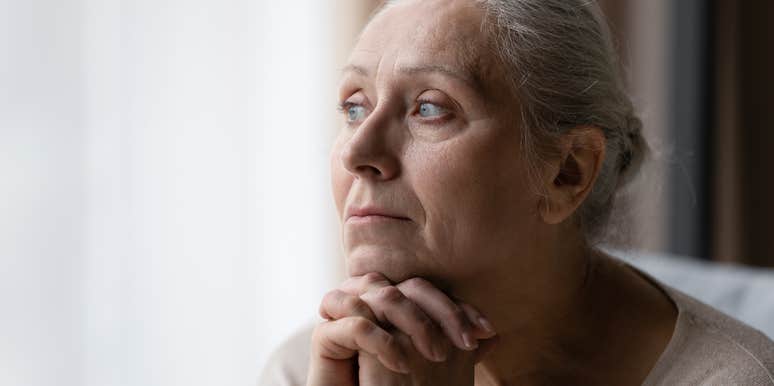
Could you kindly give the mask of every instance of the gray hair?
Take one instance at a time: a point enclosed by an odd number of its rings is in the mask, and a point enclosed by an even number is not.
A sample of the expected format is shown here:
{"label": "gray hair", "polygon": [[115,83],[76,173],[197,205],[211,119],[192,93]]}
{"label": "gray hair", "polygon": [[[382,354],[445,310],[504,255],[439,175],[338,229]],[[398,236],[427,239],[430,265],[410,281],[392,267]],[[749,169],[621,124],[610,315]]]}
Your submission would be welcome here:
{"label": "gray hair", "polygon": [[642,125],[625,90],[618,58],[615,52],[608,26],[596,2],[589,0],[475,0],[486,12],[485,28],[492,38],[499,59],[504,65],[520,103],[523,132],[522,145],[525,158],[530,166],[530,175],[534,179],[557,139],[577,127],[590,126],[601,128],[606,138],[606,156],[592,191],[576,213],[576,218],[588,241],[596,242],[602,239],[618,191],[636,175],[648,151],[648,147],[642,135]]}

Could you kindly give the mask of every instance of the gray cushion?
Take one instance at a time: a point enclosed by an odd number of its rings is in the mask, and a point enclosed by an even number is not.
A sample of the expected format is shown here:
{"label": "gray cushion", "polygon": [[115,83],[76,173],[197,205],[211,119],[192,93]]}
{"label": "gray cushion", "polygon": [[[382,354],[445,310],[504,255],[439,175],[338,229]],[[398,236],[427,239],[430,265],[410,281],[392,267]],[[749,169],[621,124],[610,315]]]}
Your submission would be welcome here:
{"label": "gray cushion", "polygon": [[709,262],[682,256],[636,252],[611,251],[610,253],[639,268],[668,285],[692,296],[758,329],[771,338],[774,337],[774,269],[754,268],[731,264]]}

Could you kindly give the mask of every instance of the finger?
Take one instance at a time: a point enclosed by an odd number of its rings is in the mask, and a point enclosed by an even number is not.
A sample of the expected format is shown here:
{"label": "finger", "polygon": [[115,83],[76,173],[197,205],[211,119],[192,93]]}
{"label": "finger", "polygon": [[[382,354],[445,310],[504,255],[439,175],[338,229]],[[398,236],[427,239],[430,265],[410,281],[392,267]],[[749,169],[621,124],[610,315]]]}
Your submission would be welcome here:
{"label": "finger", "polygon": [[316,354],[324,358],[336,360],[344,360],[352,358],[360,351],[366,352],[378,358],[383,365],[393,371],[401,373],[407,373],[409,369],[407,360],[394,336],[390,334],[371,321],[361,317],[348,317],[332,321],[327,321],[320,324],[315,328],[313,339]]}
{"label": "finger", "polygon": [[386,286],[367,292],[359,297],[370,307],[379,321],[386,321],[405,334],[409,336],[414,346],[423,356],[432,361],[440,362],[445,360],[448,354],[448,346],[447,339],[432,319],[397,288],[393,286]]}
{"label": "finger", "polygon": [[[411,377],[411,375],[401,375],[397,377],[395,373],[390,372],[380,363],[378,359],[370,354],[362,351],[358,353],[358,372],[361,385],[374,384],[374,381],[379,380],[378,384],[413,384],[409,379],[401,377]],[[415,348],[409,336],[397,330],[388,330],[392,335],[401,349],[412,373],[416,371],[423,371],[427,365],[427,360]]]}
{"label": "finger", "polygon": [[457,347],[464,350],[471,351],[476,349],[478,345],[477,341],[474,337],[474,327],[463,310],[445,294],[425,279],[414,277],[396,285],[404,295],[416,304],[434,321],[438,324]]}
{"label": "finger", "polygon": [[350,278],[343,282],[339,287],[340,290],[358,296],[372,290],[387,286],[391,286],[393,284],[385,277],[381,273],[372,272],[364,275]]}
{"label": "finger", "polygon": [[474,338],[479,339],[485,339],[493,337],[496,333],[491,323],[474,307],[466,303],[460,302],[457,303],[467,316],[468,320],[472,322],[475,328],[474,333]]}
{"label": "finger", "polygon": [[446,339],[433,321],[418,307],[405,299],[399,291],[395,291],[390,281],[380,273],[372,272],[362,276],[350,278],[340,285],[339,289],[348,293],[361,296],[373,311],[380,322],[389,323],[410,336],[415,348],[425,357],[432,361],[444,361],[448,354],[448,346]]}
{"label": "finger", "polygon": [[319,309],[320,316],[329,320],[341,319],[347,317],[358,316],[376,322],[377,319],[370,307],[358,296],[353,295],[337,289],[329,292],[324,296]]}
{"label": "finger", "polygon": [[411,374],[403,374],[394,372],[384,366],[376,357],[364,352],[359,352],[357,360],[356,381],[355,385],[376,385],[379,381],[378,385],[399,384],[409,384],[408,382],[404,383],[399,383],[398,379],[406,378],[410,378]]}

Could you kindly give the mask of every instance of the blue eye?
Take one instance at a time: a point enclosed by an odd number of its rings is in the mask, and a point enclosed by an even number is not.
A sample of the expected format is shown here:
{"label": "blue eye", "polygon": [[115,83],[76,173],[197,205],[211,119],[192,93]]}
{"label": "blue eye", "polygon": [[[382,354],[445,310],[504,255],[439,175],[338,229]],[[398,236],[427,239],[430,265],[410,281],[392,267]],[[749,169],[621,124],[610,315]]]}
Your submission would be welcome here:
{"label": "blue eye", "polygon": [[351,123],[360,121],[364,119],[366,112],[364,106],[352,104],[346,107],[347,118],[347,122]]}
{"label": "blue eye", "polygon": [[422,117],[436,117],[445,114],[445,109],[437,105],[425,102],[420,104],[418,113]]}

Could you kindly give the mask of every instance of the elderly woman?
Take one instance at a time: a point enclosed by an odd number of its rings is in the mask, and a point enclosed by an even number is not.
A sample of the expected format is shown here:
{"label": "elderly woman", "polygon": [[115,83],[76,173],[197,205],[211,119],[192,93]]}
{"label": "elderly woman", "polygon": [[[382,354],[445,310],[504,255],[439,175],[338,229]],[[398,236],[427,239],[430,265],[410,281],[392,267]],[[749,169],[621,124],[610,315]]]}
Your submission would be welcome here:
{"label": "elderly woman", "polygon": [[617,190],[635,174],[646,150],[640,123],[622,86],[609,36],[595,3],[585,0],[406,0],[389,2],[365,28],[345,68],[339,94],[344,123],[331,157],[332,188],[340,217],[349,279],[324,297],[319,310],[325,320],[277,351],[262,380],[267,385],[515,385],[538,384],[627,385],[644,384],[774,384],[774,350],[771,342],[760,333],[610,257],[593,247],[602,234]]}

